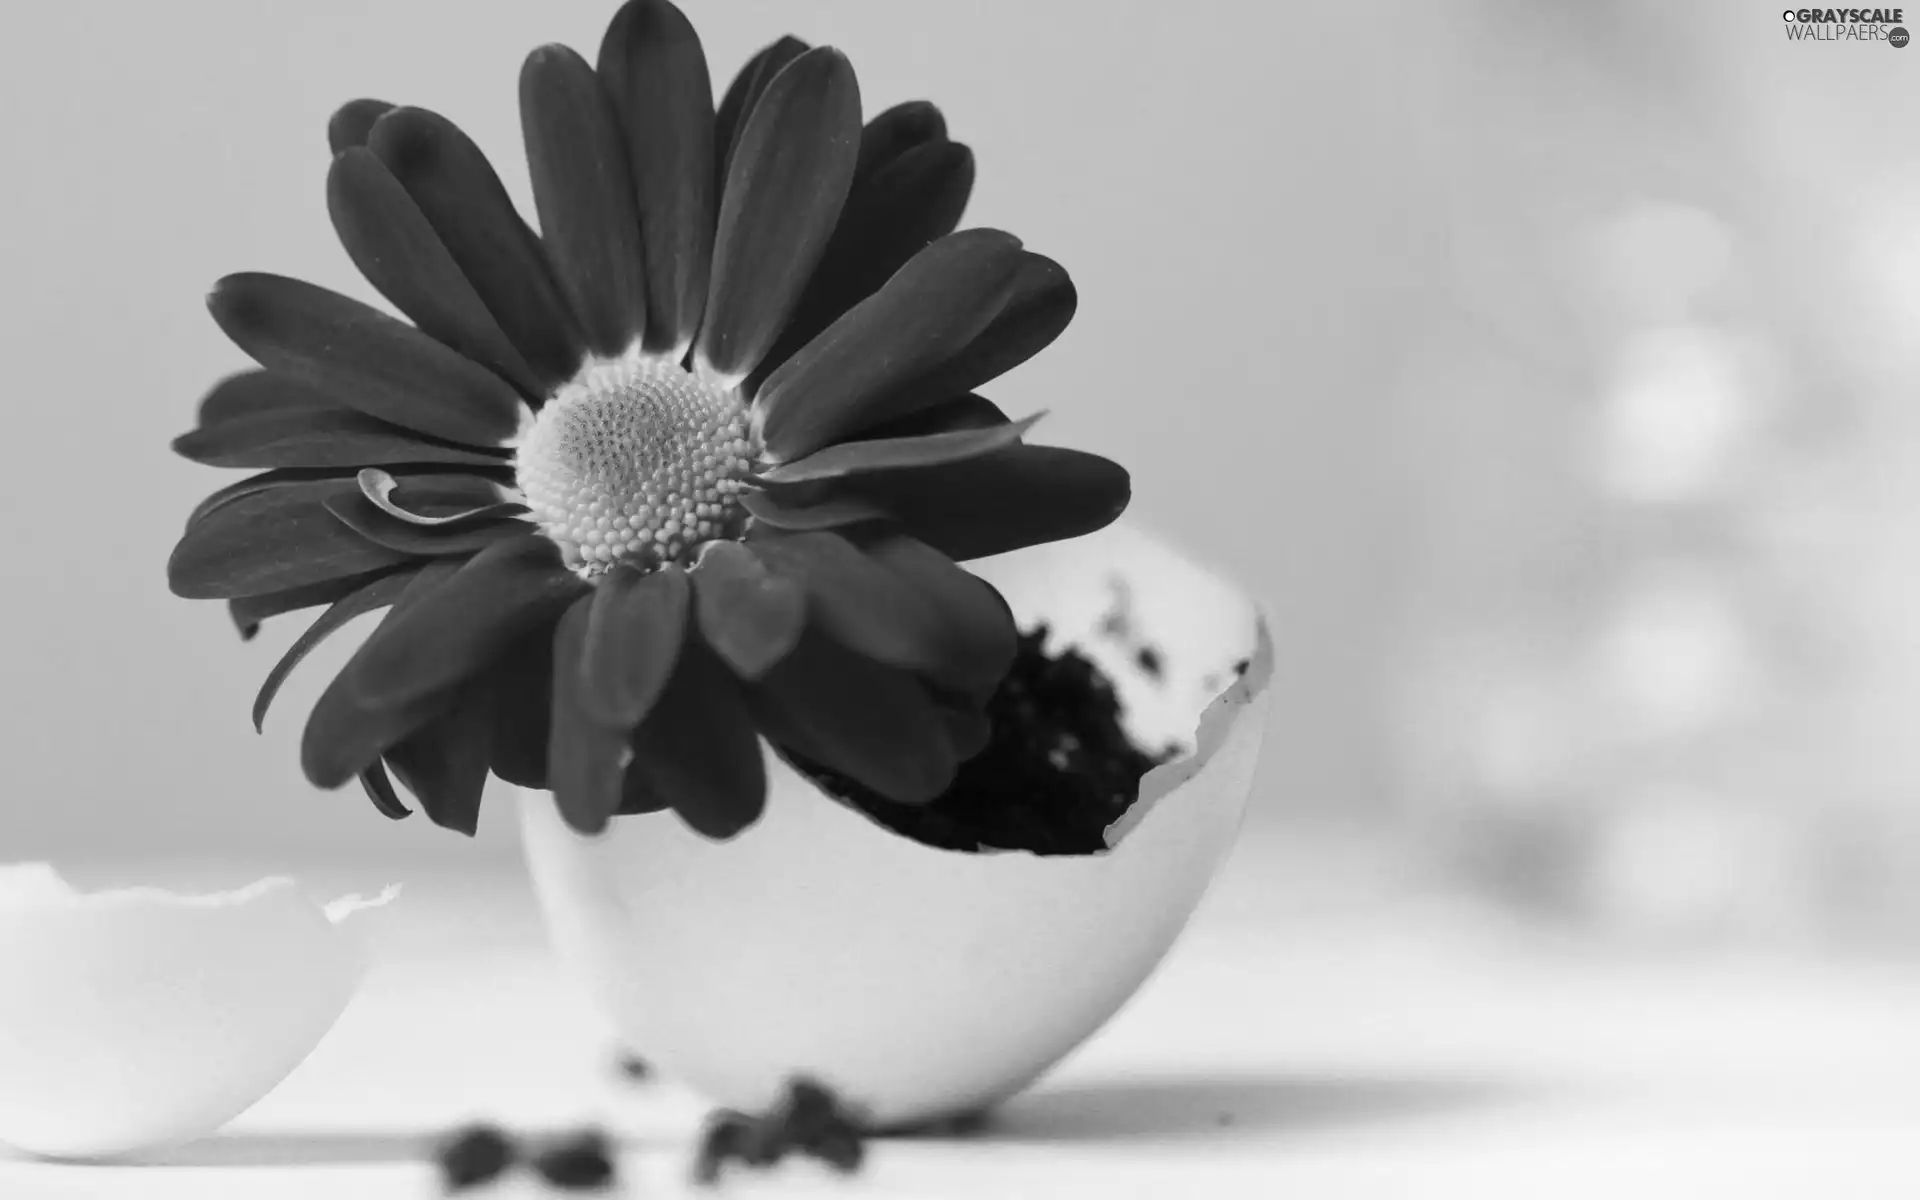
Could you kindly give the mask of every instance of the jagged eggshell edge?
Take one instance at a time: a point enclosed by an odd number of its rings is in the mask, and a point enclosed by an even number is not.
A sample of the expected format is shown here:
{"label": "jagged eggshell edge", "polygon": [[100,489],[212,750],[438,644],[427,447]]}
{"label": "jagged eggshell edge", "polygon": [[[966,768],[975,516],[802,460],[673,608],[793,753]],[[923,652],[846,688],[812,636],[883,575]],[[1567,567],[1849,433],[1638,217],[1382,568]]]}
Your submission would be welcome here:
{"label": "jagged eggshell edge", "polygon": [[88,893],[72,888],[49,863],[29,863],[0,869],[0,1143],[33,1156],[83,1161],[156,1153],[213,1132],[261,1099],[304,1061],[346,1008],[364,973],[368,948],[350,913],[389,902],[397,887],[369,900],[350,896],[323,908],[306,897],[289,877],[266,878],[232,891],[191,896],[143,886]]}

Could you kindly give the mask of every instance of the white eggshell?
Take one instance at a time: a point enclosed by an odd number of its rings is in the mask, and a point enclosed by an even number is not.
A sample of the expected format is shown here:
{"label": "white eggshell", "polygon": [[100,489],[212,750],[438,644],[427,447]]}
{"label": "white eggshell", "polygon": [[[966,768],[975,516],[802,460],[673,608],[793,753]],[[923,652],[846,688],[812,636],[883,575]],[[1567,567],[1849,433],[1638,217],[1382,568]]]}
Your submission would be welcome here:
{"label": "white eggshell", "polygon": [[303,896],[289,878],[265,879],[231,893],[191,897],[145,888],[82,894],[44,863],[0,868],[0,1143],[39,1156],[76,1159],[119,1157],[163,1149],[210,1133],[257,1102],[302,1062],[343,1012],[363,973],[365,950],[358,932],[337,922],[369,902],[350,898],[324,909]]}
{"label": "white eggshell", "polygon": [[[1264,619],[1246,594],[1124,523],[1092,536],[972,564],[1004,592],[1024,628],[1039,620],[1110,670],[1126,706],[1130,734],[1153,747],[1177,738],[1190,753],[1147,774],[1135,808],[1108,832],[1109,852],[1077,857],[938,851],[893,834],[831,799],[768,755],[772,792],[764,820],[730,843],[713,844],[666,814],[618,819],[603,836],[583,838],[564,826],[545,792],[524,797],[523,826],[529,865],[556,947],[636,1050],[716,1103],[749,1110],[767,1107],[794,1073],[819,1078],[879,1126],[902,1126],[971,1110],[1021,1089],[1105,1023],[1157,966],[1197,904],[1239,829],[1261,744],[1272,653]],[[1165,658],[1158,683],[1134,666],[1135,646],[1100,631],[1119,586],[1126,590],[1134,626]]]}

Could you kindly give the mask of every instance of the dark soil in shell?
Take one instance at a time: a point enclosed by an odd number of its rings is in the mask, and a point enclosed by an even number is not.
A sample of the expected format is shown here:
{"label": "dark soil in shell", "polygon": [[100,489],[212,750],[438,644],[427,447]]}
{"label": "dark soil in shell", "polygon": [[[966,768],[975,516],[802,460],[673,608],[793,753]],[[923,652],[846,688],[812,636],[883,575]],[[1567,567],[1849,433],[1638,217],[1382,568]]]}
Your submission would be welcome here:
{"label": "dark soil in shell", "polygon": [[957,851],[1022,850],[1042,855],[1085,855],[1107,851],[1104,831],[1136,802],[1144,773],[1177,755],[1177,749],[1150,751],[1133,743],[1121,725],[1121,707],[1111,680],[1090,659],[1070,648],[1050,657],[1044,650],[1048,629],[1041,625],[1021,635],[1013,667],[985,709],[991,723],[990,741],[980,753],[960,766],[952,787],[928,805],[899,805],[852,780],[787,752],[788,761],[818,786],[893,831],[933,847]]}

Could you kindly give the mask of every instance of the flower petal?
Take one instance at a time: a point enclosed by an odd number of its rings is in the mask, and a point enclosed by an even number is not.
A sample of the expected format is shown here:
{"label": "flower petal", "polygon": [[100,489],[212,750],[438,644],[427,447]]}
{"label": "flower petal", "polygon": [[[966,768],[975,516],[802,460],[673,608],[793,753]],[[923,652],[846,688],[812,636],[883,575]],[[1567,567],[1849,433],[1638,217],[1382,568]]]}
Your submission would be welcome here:
{"label": "flower petal", "polygon": [[336,520],[325,504],[335,496],[359,496],[352,479],[324,479],[269,485],[231,499],[192,522],[175,548],[168,563],[169,584],[176,595],[191,599],[231,598],[284,591],[405,563],[409,556],[370,542]]}
{"label": "flower petal", "polygon": [[371,542],[408,554],[430,557],[473,554],[500,539],[525,534],[529,525],[514,518],[528,511],[522,504],[499,501],[497,485],[483,476],[448,474],[413,476],[400,483],[384,472],[368,468],[356,477],[357,494],[330,496],[325,502],[331,514]]}
{"label": "flower petal", "polygon": [[311,624],[307,627],[271,669],[256,696],[251,713],[256,732],[262,730],[265,717],[274,698],[294,669],[324,640],[356,617],[396,603],[418,572],[413,570],[402,570],[380,576],[337,600]]}
{"label": "flower petal", "polygon": [[859,654],[889,665],[917,669],[935,669],[946,662],[948,625],[938,610],[913,586],[861,552],[849,540],[832,532],[812,532],[755,541],[761,559],[772,571],[795,582],[805,592],[810,624]]}
{"label": "flower petal", "polygon": [[568,610],[555,640],[555,671],[553,675],[553,734],[548,756],[554,793],[567,824],[585,833],[598,833],[614,813],[632,806],[632,792],[644,787],[628,787],[630,740],[670,679],[682,652],[687,621],[687,575],[670,565],[648,575],[625,567],[610,571],[591,595]]}
{"label": "flower petal", "polygon": [[511,517],[462,522],[450,527],[425,526],[395,517],[381,510],[363,494],[355,493],[328,497],[326,507],[334,517],[367,541],[396,552],[419,557],[468,557],[500,541],[521,536],[531,527],[525,522]]}
{"label": "flower petal", "polygon": [[428,514],[405,507],[392,497],[399,484],[389,472],[370,467],[357,472],[356,481],[363,495],[383,513],[411,524],[426,527],[439,527],[520,514],[530,511],[525,504],[498,500],[490,481],[482,477],[445,475],[416,480],[408,495],[408,503],[424,503],[438,506],[443,501],[455,511],[442,514]]}
{"label": "flower petal", "polygon": [[911,534],[953,559],[962,561],[1078,536],[1103,528],[1123,512],[1130,498],[1130,479],[1125,469],[1105,458],[1071,449],[1021,444],[978,458],[915,471],[862,477],[843,484],[854,496],[884,508]]}
{"label": "flower petal", "polygon": [[610,24],[599,52],[598,69],[626,137],[644,252],[647,292],[645,349],[680,359],[694,338],[705,306],[715,213],[714,112],[708,65],[697,34],[680,10],[666,0],[628,0]]}
{"label": "flower petal", "polygon": [[331,150],[335,155],[351,147],[365,145],[372,126],[394,106],[382,100],[364,98],[351,101],[336,110],[330,119],[328,127],[328,142]]}
{"label": "flower petal", "polygon": [[543,387],[501,329],[416,203],[379,157],[365,147],[352,147],[336,156],[328,173],[327,205],[338,237],[362,275],[425,333],[493,371],[530,400],[539,400]]}
{"label": "flower petal", "polygon": [[522,637],[496,661],[488,676],[494,690],[494,721],[492,770],[508,783],[539,790],[549,789],[548,754],[552,698],[554,630],[542,628]]}
{"label": "flower petal", "polygon": [[933,703],[952,746],[956,762],[962,764],[979,754],[990,743],[993,727],[991,718],[982,709],[971,704],[962,704],[945,701],[933,695]]}
{"label": "flower petal", "polygon": [[770,571],[748,546],[738,542],[716,541],[706,544],[689,574],[694,587],[695,611],[701,633],[716,653],[743,679],[755,680],[793,649],[806,625],[805,592],[792,580]]}
{"label": "flower petal", "polygon": [[548,388],[573,376],[584,358],[585,344],[536,235],[525,224],[485,154],[457,126],[437,114],[418,108],[399,108],[379,120],[368,140],[368,148],[379,157],[410,195],[501,328]]}
{"label": "flower petal", "polygon": [[742,505],[755,520],[775,529],[793,532],[802,532],[839,528],[871,521],[890,519],[888,511],[876,502],[854,496],[835,497],[813,502],[802,503],[761,491],[748,491],[742,495]]}
{"label": "flower petal", "polygon": [[631,174],[614,116],[591,65],[566,46],[551,45],[535,50],[524,63],[520,91],[523,130],[542,235],[563,288],[593,350],[606,357],[622,354],[645,330],[646,291],[640,230]]}
{"label": "flower petal", "polygon": [[583,657],[573,683],[578,708],[588,719],[619,730],[622,737],[646,716],[666,686],[685,640],[690,589],[687,573],[674,565],[647,573],[623,566],[607,573],[596,587],[586,617]]}
{"label": "flower petal", "polygon": [[586,835],[602,832],[621,801],[631,729],[592,720],[581,708],[581,681],[593,662],[589,645],[595,596],[579,598],[560,620],[554,638],[554,667],[549,742],[550,786],[559,812],[570,827]]}
{"label": "flower petal", "polygon": [[911,586],[937,611],[945,627],[946,651],[938,681],[959,688],[973,701],[984,703],[1005,679],[1017,651],[1018,629],[1010,608],[996,588],[922,541],[909,537],[889,534],[866,543],[863,548],[868,557]]}
{"label": "flower petal", "polygon": [[171,445],[176,453],[194,462],[217,467],[271,468],[275,467],[346,468],[369,464],[441,463],[450,465],[507,466],[500,455],[425,439],[349,408],[264,408],[252,414],[225,417],[178,436]]}
{"label": "flower petal", "polygon": [[388,568],[360,575],[342,577],[282,591],[229,599],[226,603],[231,617],[243,641],[251,640],[257,633],[262,622],[275,616],[332,603],[388,573]]}
{"label": "flower petal", "polygon": [[413,814],[399,800],[383,764],[378,760],[358,774],[358,779],[366,795],[380,813],[394,820],[405,819]]}
{"label": "flower petal", "polygon": [[718,107],[715,118],[714,152],[716,173],[716,196],[724,184],[734,148],[738,145],[740,130],[774,77],[787,65],[811,48],[808,43],[791,36],[784,36],[756,53],[735,77]]}
{"label": "flower petal", "polygon": [[672,807],[668,798],[655,791],[652,784],[644,773],[628,767],[623,778],[621,796],[615,815],[635,815],[662,811]]}
{"label": "flower petal", "polygon": [[956,462],[1001,450],[1015,443],[1045,414],[1041,413],[1017,422],[977,429],[960,430],[916,436],[860,440],[839,443],[763,472],[761,478],[769,484],[789,484],[842,478],[851,475],[926,467]]}
{"label": "flower petal", "polygon": [[511,648],[522,634],[553,620],[589,586],[562,565],[558,548],[541,534],[530,532],[489,545],[416,604],[393,613],[341,672],[355,701],[368,709],[398,709],[456,686]]}
{"label": "flower petal", "polygon": [[1077,292],[1065,269],[1050,258],[1030,252],[1024,255],[1015,286],[998,315],[968,346],[939,369],[915,384],[916,389],[934,396],[945,397],[973,389],[1013,369],[1052,343],[1070,323],[1077,309]]}
{"label": "flower petal", "polygon": [[1011,421],[996,404],[982,396],[970,393],[886,422],[862,429],[861,440],[898,437],[916,437],[961,430],[987,429],[1007,424]]}
{"label": "flower petal", "polygon": [[851,65],[840,51],[825,46],[805,52],[777,74],[747,117],[731,160],[720,206],[707,311],[695,356],[712,373],[726,380],[746,377],[774,343],[822,253],[846,198],[857,156],[860,124],[859,90]]}
{"label": "flower petal", "polygon": [[[942,140],[909,147],[866,179],[857,174],[843,212],[825,251],[785,330],[756,371],[758,384],[851,308],[873,294],[921,250],[956,229],[975,180],[973,153],[963,145]],[[874,127],[870,124],[861,144],[863,159]]]}
{"label": "flower petal", "polygon": [[471,836],[476,834],[480,807],[489,765],[492,716],[489,693],[483,682],[474,681],[461,688],[450,706],[386,751],[385,761],[434,824]]}
{"label": "flower petal", "polygon": [[216,511],[234,502],[266,491],[278,489],[292,483],[337,482],[349,478],[337,469],[278,468],[252,475],[219,489],[205,497],[189,514],[185,525],[189,529]]}
{"label": "flower petal", "polygon": [[812,631],[794,650],[753,689],[754,712],[771,739],[902,804],[922,804],[934,799],[950,786],[957,763],[943,722],[922,688],[910,675],[881,666]]}
{"label": "flower petal", "polygon": [[319,410],[353,412],[357,411],[321,391],[266,370],[251,368],[224,377],[203,397],[196,411],[196,424],[205,427],[229,421],[268,415]]}
{"label": "flower petal", "polygon": [[759,740],[738,684],[709,648],[697,639],[688,639],[665,692],[636,730],[632,741],[635,757],[627,770],[640,776],[635,787],[668,800],[688,826],[710,839],[727,839],[753,823],[765,808],[766,776]]}
{"label": "flower petal", "polygon": [[1018,239],[997,230],[980,229],[951,234],[920,252],[876,293],[852,309],[769,376],[755,400],[755,414],[771,460],[782,462],[803,456],[876,422],[903,415],[967,389],[934,395],[910,387],[962,351],[999,314],[1014,286],[1024,257]]}
{"label": "flower petal", "polygon": [[368,469],[357,473],[354,478],[356,488],[365,496],[371,484],[383,493],[386,507],[396,508],[411,521],[433,520],[450,515],[463,518],[498,502],[503,488],[494,478],[484,474],[452,471],[413,473],[397,478],[384,470]]}
{"label": "flower petal", "polygon": [[362,661],[371,646],[407,612],[438,593],[458,570],[458,562],[442,559],[422,565],[374,632],[323,691],[303,728],[300,756],[303,773],[314,786],[336,788],[378,763],[381,754],[444,709],[452,696],[446,691],[426,701],[402,707],[373,709],[357,701],[350,676],[355,663]]}
{"label": "flower petal", "polygon": [[521,401],[510,386],[490,371],[416,329],[360,303],[305,282],[269,274],[250,273],[225,277],[209,298],[209,307],[226,335],[262,365],[391,424],[455,442],[486,447],[500,446],[517,432]]}
{"label": "flower petal", "polygon": [[865,180],[915,147],[928,143],[947,140],[947,126],[943,115],[935,105],[925,100],[914,100],[895,105],[876,116],[864,127],[855,173],[856,183]]}

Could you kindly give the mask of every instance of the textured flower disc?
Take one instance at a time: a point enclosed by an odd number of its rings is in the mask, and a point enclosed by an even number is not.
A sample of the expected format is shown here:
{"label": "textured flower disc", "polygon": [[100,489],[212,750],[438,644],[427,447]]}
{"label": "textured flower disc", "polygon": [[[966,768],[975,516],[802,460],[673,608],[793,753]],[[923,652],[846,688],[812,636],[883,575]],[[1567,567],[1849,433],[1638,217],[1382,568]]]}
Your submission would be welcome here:
{"label": "textured flower disc", "polygon": [[591,577],[622,561],[646,568],[689,559],[691,548],[711,539],[738,537],[744,517],[738,498],[751,456],[745,408],[732,393],[718,390],[667,360],[640,355],[590,364],[539,411],[519,449],[516,466],[519,485],[541,529],[558,544],[567,563]]}

